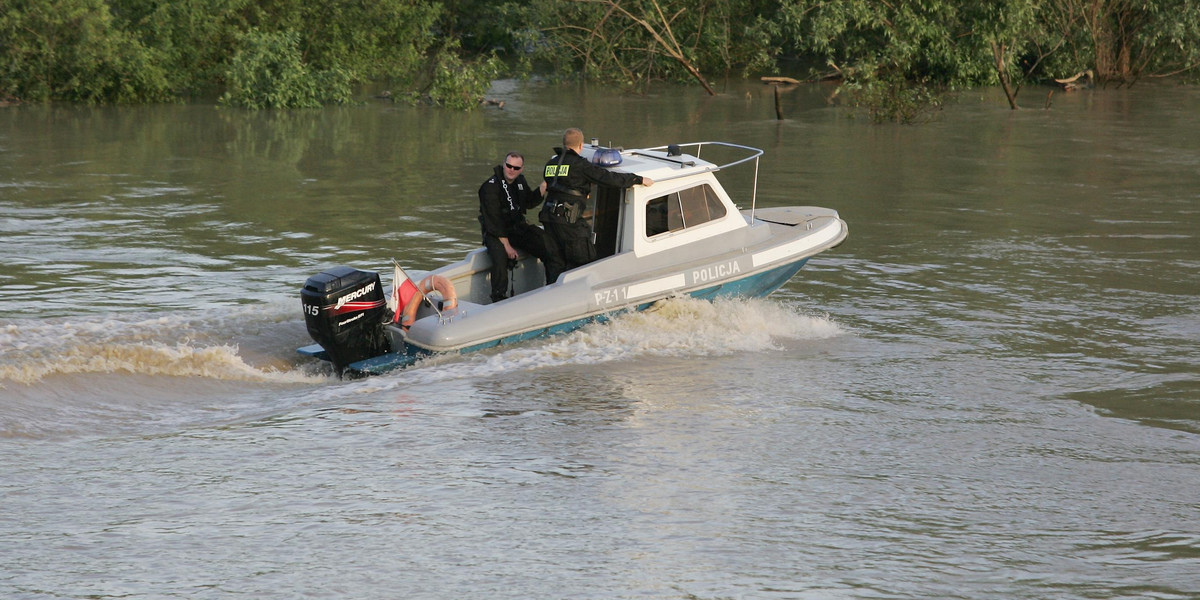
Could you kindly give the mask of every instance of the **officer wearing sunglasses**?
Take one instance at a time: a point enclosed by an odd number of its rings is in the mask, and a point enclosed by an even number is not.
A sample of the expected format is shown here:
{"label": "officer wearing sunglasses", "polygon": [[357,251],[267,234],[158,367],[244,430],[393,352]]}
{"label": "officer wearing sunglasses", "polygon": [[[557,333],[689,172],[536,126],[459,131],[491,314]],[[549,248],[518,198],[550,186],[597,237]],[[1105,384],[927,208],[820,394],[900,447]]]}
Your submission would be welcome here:
{"label": "officer wearing sunglasses", "polygon": [[481,224],[484,244],[491,260],[491,301],[496,302],[506,299],[514,290],[510,287],[509,268],[515,264],[520,249],[544,262],[546,284],[554,283],[563,269],[561,256],[553,239],[539,227],[528,223],[525,219],[526,210],[540,205],[542,201],[540,191],[529,186],[523,174],[525,158],[515,150],[505,155],[503,163],[494,167],[494,174],[479,188],[480,210],[479,220]]}

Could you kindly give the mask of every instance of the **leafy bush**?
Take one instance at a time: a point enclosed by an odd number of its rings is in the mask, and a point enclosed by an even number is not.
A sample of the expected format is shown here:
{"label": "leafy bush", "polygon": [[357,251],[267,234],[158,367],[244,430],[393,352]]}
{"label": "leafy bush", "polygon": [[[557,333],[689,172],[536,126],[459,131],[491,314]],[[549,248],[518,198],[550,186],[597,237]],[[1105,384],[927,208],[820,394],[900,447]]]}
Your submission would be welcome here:
{"label": "leafy bush", "polygon": [[492,81],[499,74],[501,67],[499,61],[493,57],[469,62],[461,60],[453,46],[441,49],[434,62],[432,80],[428,88],[428,97],[432,102],[455,109],[468,110],[479,105]]}
{"label": "leafy bush", "polygon": [[930,118],[933,111],[940,110],[942,103],[942,95],[934,86],[921,82],[914,83],[899,77],[875,78],[863,81],[856,81],[848,84],[850,103],[856,108],[866,111],[874,122],[894,122],[906,124],[913,124]]}
{"label": "leafy bush", "polygon": [[11,0],[6,9],[0,10],[0,93],[34,101],[61,99],[89,103],[130,103],[163,101],[172,97],[164,70],[159,66],[157,53],[143,46],[135,37],[118,29],[104,0]]}
{"label": "leafy bush", "polygon": [[243,36],[227,73],[227,91],[220,98],[220,104],[250,108],[313,108],[328,104],[341,104],[349,101],[351,75],[346,71],[334,69],[312,73],[302,59],[299,47],[300,35],[293,31],[266,33],[255,29]]}
{"label": "leafy bush", "polygon": [[857,98],[906,103],[947,90],[1002,82],[1012,104],[1022,83],[1065,77],[1091,68],[1100,82],[1131,83],[1143,77],[1181,74],[1200,77],[1200,0],[923,0],[908,2],[860,0],[385,0],[314,2],[305,0],[5,0],[0,5],[0,94],[32,101],[63,100],[92,103],[154,102],[224,92],[222,103],[251,107],[311,106],[349,101],[351,85],[388,82],[397,95],[457,108],[472,108],[504,66],[496,57],[505,57],[514,71],[529,73],[535,63],[566,77],[580,76],[633,88],[655,80],[696,80],[712,91],[704,77],[777,72],[780,63],[821,65],[811,74],[845,78]]}

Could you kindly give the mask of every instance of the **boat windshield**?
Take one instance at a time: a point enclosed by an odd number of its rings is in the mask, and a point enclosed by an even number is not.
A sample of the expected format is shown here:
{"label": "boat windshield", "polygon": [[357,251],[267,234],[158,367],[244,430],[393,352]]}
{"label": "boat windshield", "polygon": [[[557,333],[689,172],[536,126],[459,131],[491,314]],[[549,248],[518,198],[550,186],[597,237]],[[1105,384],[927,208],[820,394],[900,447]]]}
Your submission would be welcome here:
{"label": "boat windshield", "polygon": [[706,183],[649,200],[646,206],[646,236],[650,237],[695,226],[724,217],[727,213],[726,208],[710,185]]}

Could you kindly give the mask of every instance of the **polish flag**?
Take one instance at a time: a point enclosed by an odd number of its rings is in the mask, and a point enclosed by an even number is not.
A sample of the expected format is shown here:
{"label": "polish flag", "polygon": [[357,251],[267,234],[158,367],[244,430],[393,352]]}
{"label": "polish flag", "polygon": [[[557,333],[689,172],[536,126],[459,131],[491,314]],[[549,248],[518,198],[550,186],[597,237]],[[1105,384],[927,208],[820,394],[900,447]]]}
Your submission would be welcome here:
{"label": "polish flag", "polygon": [[404,308],[418,291],[416,284],[410,279],[396,261],[393,261],[394,267],[393,283],[390,304],[394,304],[394,315],[393,322],[399,323]]}

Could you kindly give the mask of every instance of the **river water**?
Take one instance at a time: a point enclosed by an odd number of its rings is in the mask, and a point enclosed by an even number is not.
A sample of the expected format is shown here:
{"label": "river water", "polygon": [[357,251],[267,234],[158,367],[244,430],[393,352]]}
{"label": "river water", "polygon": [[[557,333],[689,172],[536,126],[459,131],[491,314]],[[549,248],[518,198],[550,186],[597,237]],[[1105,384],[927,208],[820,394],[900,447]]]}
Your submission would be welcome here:
{"label": "river water", "polygon": [[[784,92],[779,122],[770,88],[738,81],[710,99],[695,87],[665,87],[635,98],[596,88],[499,81],[490,94],[506,104],[466,114],[371,101],[351,108],[251,113],[199,105],[139,107],[15,106],[0,115],[0,598],[439,598],[1184,599],[1200,593],[1200,89],[1150,84],[1053,96],[1029,87],[1014,113],[995,89],[966,94],[919,126],[876,125],[829,102],[832,87],[808,86]],[[568,126],[625,148],[717,139],[763,148],[758,204],[835,207],[851,227],[847,243],[819,256],[769,299],[712,304],[685,301],[569,334],[474,355],[441,357],[386,376],[344,382],[294,351],[308,342],[297,293],[306,277],[338,263],[385,271],[393,258],[418,271],[458,258],[478,244],[476,189],[507,149],[520,149],[539,166]],[[726,186],[741,194],[751,181],[735,175]]]}

